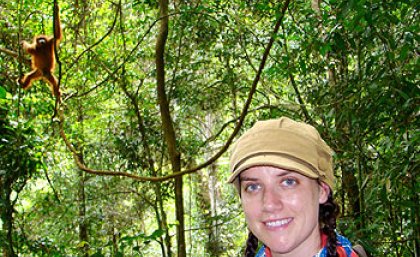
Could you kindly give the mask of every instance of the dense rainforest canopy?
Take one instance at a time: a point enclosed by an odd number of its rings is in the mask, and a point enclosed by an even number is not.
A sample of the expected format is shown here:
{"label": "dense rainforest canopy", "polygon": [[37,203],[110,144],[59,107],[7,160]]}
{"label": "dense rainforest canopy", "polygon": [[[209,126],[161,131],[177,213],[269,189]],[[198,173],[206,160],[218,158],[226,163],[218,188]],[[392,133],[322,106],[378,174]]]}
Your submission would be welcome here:
{"label": "dense rainforest canopy", "polygon": [[[335,153],[336,197],[340,205],[341,213],[337,230],[349,237],[352,242],[361,244],[374,256],[420,256],[419,119],[419,2],[412,0],[298,0],[293,1],[181,0],[94,0],[88,1],[0,0],[0,252],[3,257],[26,256],[241,256],[247,233],[246,225],[234,188],[227,183],[229,150],[236,137],[258,120],[286,116],[307,122],[317,127]],[[63,38],[55,50],[57,63],[55,71],[61,93],[61,103],[52,95],[45,81],[36,81],[30,89],[24,91],[16,80],[31,70],[30,57],[21,46],[22,39],[30,42],[38,34],[54,35],[54,4],[58,2]]]}

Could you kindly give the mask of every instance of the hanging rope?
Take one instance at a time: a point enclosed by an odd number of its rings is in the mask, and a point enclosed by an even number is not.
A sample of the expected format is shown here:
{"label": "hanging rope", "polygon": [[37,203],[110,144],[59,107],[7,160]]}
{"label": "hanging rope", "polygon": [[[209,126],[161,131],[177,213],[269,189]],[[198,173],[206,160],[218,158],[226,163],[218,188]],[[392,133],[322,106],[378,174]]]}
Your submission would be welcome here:
{"label": "hanging rope", "polygon": [[[57,84],[58,90],[59,90],[61,86],[61,82],[62,72],[61,62],[59,58],[57,47],[56,40],[62,37],[61,32],[61,28],[56,26],[60,26],[59,17],[59,11],[58,0],[54,0],[53,13],[53,26],[54,40],[54,44],[53,44],[55,60],[58,67],[58,80]],[[55,98],[54,113],[52,117],[52,120],[56,117],[58,110],[60,102],[61,104],[60,94],[55,94]]]}

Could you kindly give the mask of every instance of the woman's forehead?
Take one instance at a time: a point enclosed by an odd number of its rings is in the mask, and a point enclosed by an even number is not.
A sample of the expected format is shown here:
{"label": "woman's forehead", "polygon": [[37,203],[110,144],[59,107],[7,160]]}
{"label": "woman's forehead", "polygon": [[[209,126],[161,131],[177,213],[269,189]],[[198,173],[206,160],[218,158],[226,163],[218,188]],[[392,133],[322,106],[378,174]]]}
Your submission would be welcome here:
{"label": "woman's forehead", "polygon": [[281,178],[285,176],[289,176],[292,175],[299,178],[313,180],[313,179],[306,176],[295,171],[273,166],[267,165],[262,165],[260,166],[254,166],[247,169],[246,169],[240,173],[238,177],[239,181],[243,181],[261,179],[266,177],[270,179],[276,178]]}

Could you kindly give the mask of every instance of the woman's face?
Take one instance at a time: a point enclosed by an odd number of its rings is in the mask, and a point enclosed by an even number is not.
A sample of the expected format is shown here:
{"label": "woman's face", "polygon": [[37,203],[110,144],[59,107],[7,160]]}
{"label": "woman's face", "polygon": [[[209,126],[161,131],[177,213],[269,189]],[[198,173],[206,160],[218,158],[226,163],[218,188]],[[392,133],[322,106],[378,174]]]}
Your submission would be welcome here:
{"label": "woman's face", "polygon": [[317,253],[321,246],[320,231],[318,220],[318,214],[319,204],[327,202],[329,191],[329,187],[325,184],[320,184],[315,180],[294,172],[270,166],[256,166],[243,171],[240,175],[241,202],[249,228],[257,238],[270,248],[273,256],[312,256]]}

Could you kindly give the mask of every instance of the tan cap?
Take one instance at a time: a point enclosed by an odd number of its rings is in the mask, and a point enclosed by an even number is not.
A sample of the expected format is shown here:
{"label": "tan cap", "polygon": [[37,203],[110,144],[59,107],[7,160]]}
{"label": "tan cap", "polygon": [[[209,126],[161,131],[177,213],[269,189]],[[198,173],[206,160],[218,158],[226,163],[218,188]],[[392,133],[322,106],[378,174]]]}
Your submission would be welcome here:
{"label": "tan cap", "polygon": [[254,166],[265,165],[269,165],[297,172],[308,177],[324,181],[333,191],[334,187],[334,181],[332,155],[332,150],[324,141],[320,136],[317,130],[312,126],[302,122],[297,122],[285,117],[277,119],[256,122],[254,126],[242,135],[235,144],[232,150],[230,161],[230,170],[232,174],[228,180],[229,183],[233,183],[239,174],[246,169]]}

